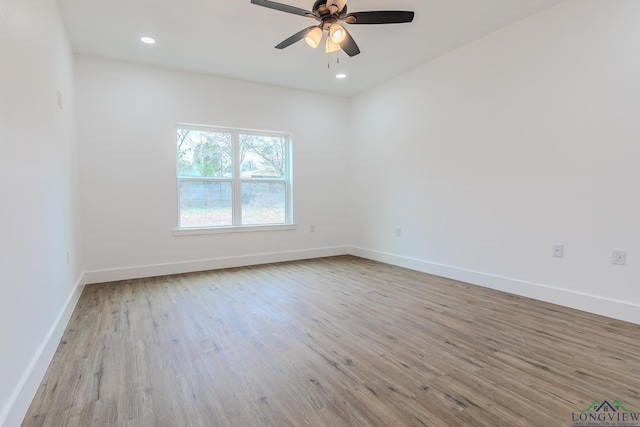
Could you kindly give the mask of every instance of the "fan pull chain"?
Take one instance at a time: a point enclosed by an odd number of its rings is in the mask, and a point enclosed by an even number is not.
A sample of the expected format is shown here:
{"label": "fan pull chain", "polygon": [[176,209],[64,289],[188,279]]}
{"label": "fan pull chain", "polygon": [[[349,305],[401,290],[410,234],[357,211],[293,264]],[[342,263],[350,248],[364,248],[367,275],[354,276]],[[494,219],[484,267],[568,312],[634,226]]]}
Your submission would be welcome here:
{"label": "fan pull chain", "polygon": [[[336,51],[336,64],[340,64],[340,51],[342,50],[341,47],[337,47],[339,48]],[[330,71],[330,66],[331,60],[330,58],[331,52],[327,52],[327,67]]]}
{"label": "fan pull chain", "polygon": [[[336,63],[339,64],[340,64],[340,58],[339,54],[340,50],[339,48],[336,52]],[[330,68],[330,53],[328,53],[327,56],[327,64],[329,70]]]}

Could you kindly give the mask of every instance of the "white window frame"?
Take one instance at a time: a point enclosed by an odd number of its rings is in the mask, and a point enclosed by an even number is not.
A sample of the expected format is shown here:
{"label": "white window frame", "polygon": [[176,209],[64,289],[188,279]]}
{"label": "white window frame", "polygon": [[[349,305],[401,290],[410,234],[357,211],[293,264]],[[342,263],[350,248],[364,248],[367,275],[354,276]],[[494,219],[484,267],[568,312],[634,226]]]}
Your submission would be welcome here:
{"label": "white window frame", "polygon": [[[176,171],[177,215],[176,219],[178,227],[172,230],[175,236],[262,231],[274,231],[293,230],[297,228],[293,220],[293,199],[292,134],[284,132],[265,131],[237,128],[232,128],[178,123],[175,128],[174,139],[175,148],[175,136],[180,129],[198,131],[228,133],[232,135],[232,176],[220,178],[216,177],[179,177],[178,152],[175,153]],[[180,191],[180,185],[182,181],[207,182],[226,182],[232,184],[232,225],[183,227],[180,223],[181,214]],[[242,178],[240,168],[240,134],[275,137],[284,139],[286,156],[284,178]],[[285,222],[272,224],[258,224],[242,225],[242,183],[283,183],[285,187]]]}

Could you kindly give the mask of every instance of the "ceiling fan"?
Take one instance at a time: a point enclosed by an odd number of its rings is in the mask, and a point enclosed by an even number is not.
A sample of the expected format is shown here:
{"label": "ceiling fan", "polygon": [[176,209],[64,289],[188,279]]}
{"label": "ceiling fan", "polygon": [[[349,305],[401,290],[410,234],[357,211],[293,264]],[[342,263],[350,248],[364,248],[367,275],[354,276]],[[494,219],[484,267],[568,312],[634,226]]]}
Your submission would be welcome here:
{"label": "ceiling fan", "polygon": [[253,4],[289,13],[312,18],[320,22],[319,25],[306,28],[278,44],[275,48],[283,49],[303,39],[313,48],[317,48],[320,44],[324,31],[328,32],[326,44],[326,52],[332,52],[341,49],[351,57],[359,54],[360,50],[353,38],[341,23],[352,24],[391,24],[412,22],[414,17],[414,11],[370,11],[347,13],[347,0],[316,0],[311,11],[296,7],[267,0],[250,0]]}

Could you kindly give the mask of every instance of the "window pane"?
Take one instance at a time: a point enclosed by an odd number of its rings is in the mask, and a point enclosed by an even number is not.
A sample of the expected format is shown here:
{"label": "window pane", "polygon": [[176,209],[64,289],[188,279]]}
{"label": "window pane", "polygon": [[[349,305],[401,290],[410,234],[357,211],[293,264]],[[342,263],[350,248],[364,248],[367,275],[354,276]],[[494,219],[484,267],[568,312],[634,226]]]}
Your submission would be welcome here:
{"label": "window pane", "polygon": [[242,224],[246,225],[267,224],[274,224],[285,223],[286,218],[285,214],[286,198],[286,185],[283,183],[250,183],[244,182],[242,186]]}
{"label": "window pane", "polygon": [[243,179],[258,178],[262,179],[267,178],[274,178],[281,179],[285,177],[286,147],[284,138],[267,136],[246,135],[240,134],[240,174]]}
{"label": "window pane", "polygon": [[200,227],[223,226],[232,225],[232,186],[230,182],[226,182],[180,181],[180,227]]}
{"label": "window pane", "polygon": [[183,177],[205,177],[228,178],[232,177],[232,137],[231,133],[182,129],[177,129],[178,167],[178,176]]}

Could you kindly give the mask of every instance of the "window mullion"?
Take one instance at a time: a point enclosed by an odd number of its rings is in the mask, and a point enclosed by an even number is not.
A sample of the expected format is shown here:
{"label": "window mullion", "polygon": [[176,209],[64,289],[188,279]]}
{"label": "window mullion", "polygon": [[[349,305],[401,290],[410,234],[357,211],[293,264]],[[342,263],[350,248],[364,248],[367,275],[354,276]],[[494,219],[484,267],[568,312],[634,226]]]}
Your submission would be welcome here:
{"label": "window mullion", "polygon": [[237,226],[242,225],[242,201],[240,175],[240,139],[239,132],[234,131],[232,135],[233,147],[233,193],[232,197],[233,203],[232,213],[233,217],[233,225]]}
{"label": "window mullion", "polygon": [[293,220],[293,206],[292,202],[293,198],[292,190],[292,151],[291,153],[292,147],[290,137],[286,137],[285,155],[287,160],[285,164],[285,196],[286,200],[285,217],[285,222],[290,224]]}

